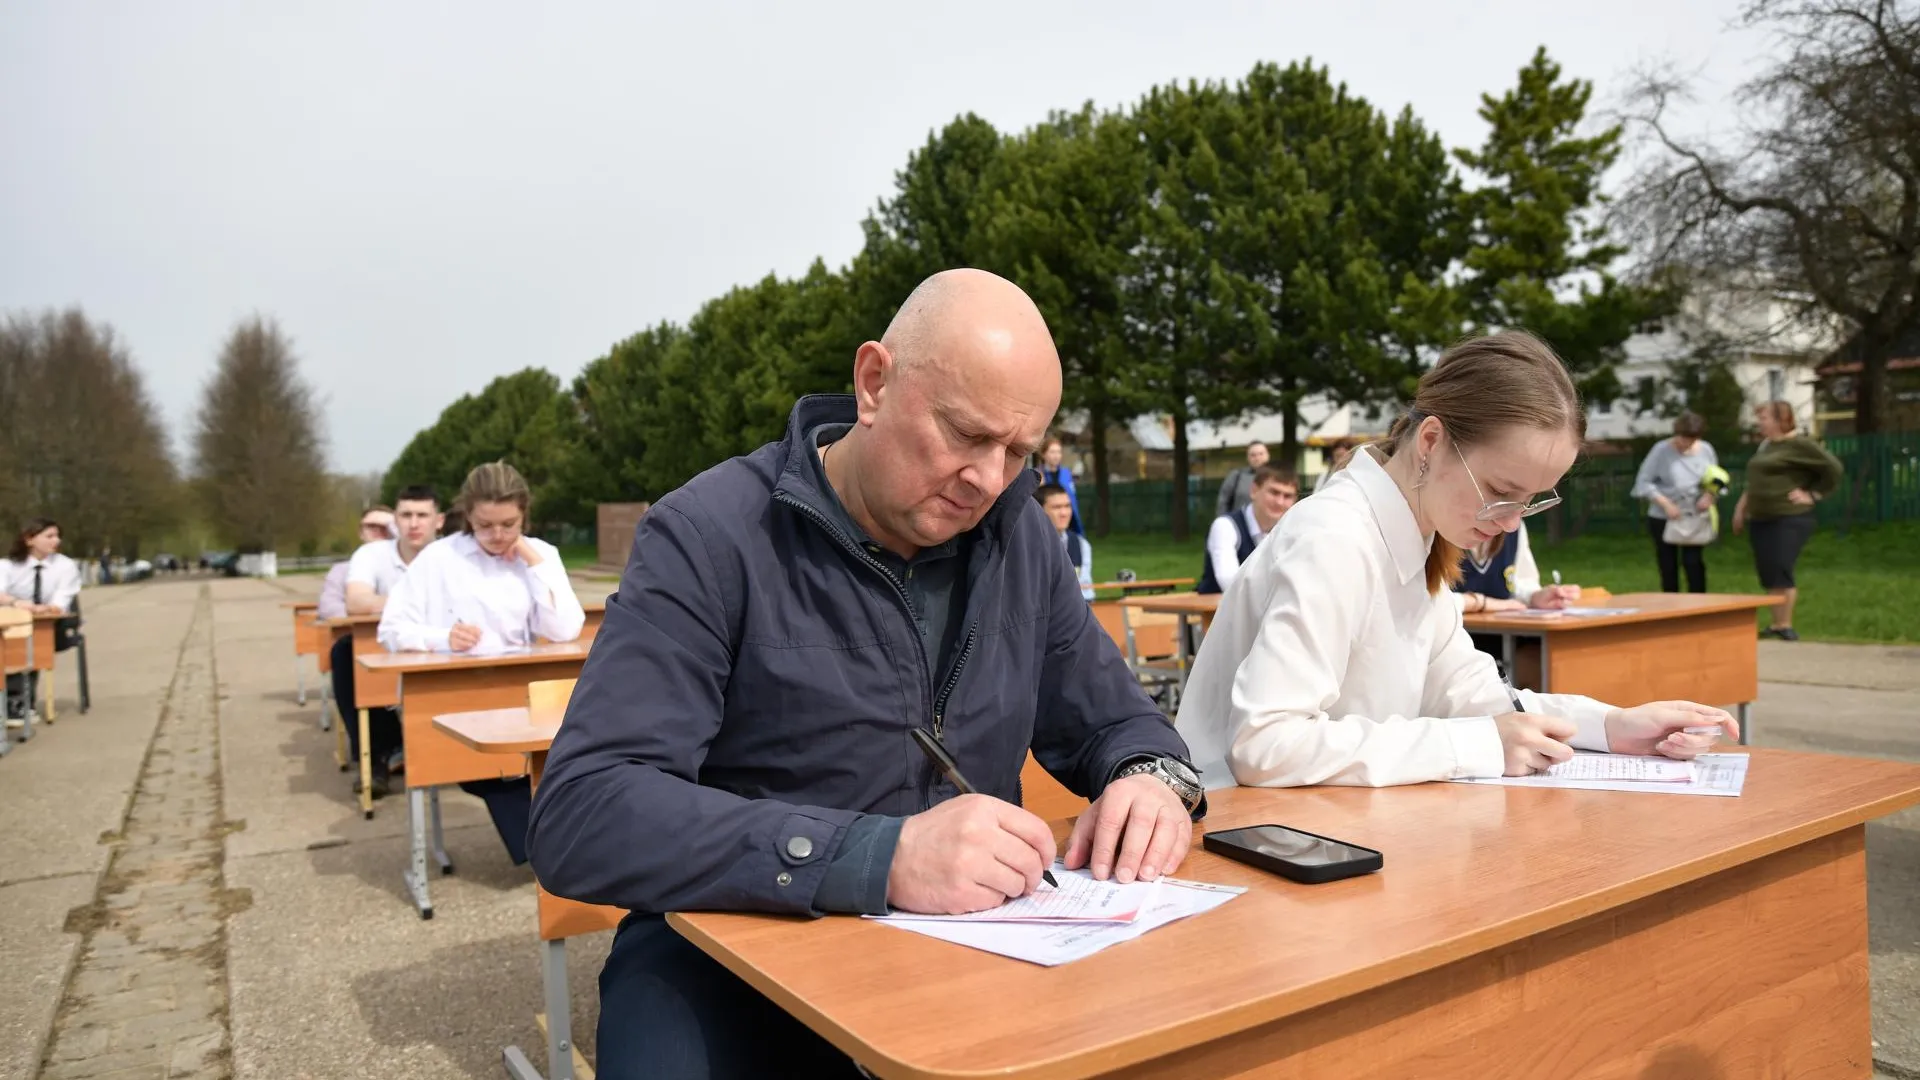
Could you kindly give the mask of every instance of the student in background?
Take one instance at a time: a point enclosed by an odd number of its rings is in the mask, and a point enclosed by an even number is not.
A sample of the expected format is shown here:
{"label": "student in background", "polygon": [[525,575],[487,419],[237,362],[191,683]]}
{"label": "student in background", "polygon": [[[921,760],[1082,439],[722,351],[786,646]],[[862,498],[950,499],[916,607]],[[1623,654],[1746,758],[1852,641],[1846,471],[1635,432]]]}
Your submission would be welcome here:
{"label": "student in background", "polygon": [[[493,652],[529,647],[538,636],[557,643],[577,640],[586,620],[555,546],[524,534],[531,498],[527,482],[510,464],[494,461],[471,470],[456,501],[466,528],[424,549],[390,593],[377,634],[382,645],[393,651]],[[530,800],[529,780],[524,778],[466,783],[461,788],[484,799],[515,865],[524,863]]]}
{"label": "student in background", "polygon": [[[391,593],[418,555],[437,537],[444,520],[435,490],[422,484],[403,488],[397,495],[394,514],[395,538],[364,543],[349,560],[345,596],[347,612],[353,615],[381,614]],[[403,763],[399,717],[391,708],[369,709],[369,726],[372,796],[379,799],[389,791],[391,772]],[[334,642],[331,657],[335,694],[353,758],[358,758],[358,727],[353,686],[352,638],[343,636]],[[353,787],[357,794],[360,781],[356,775]]]}
{"label": "student in background", "polygon": [[1326,467],[1315,480],[1314,492],[1326,486],[1330,479],[1348,464],[1357,442],[1350,438],[1342,437],[1329,442],[1326,449]]}
{"label": "student in background", "polygon": [[1040,484],[1058,486],[1067,495],[1070,512],[1068,529],[1077,535],[1085,535],[1083,521],[1079,514],[1077,496],[1073,473],[1063,465],[1064,448],[1059,437],[1049,437],[1041,449]]}
{"label": "student in background", "polygon": [[1461,605],[1447,588],[1460,577],[1462,552],[1518,527],[1521,518],[1559,503],[1554,488],[1574,460],[1584,436],[1585,414],[1562,362],[1543,342],[1522,332],[1508,332],[1456,344],[1422,377],[1414,402],[1381,445],[1360,449],[1322,490],[1287,515],[1226,594],[1189,677],[1175,726],[1194,751],[1207,786],[1391,785],[1457,778],[1528,774],[1569,758],[1574,748],[1689,758],[1710,746],[1711,739],[1681,729],[1709,725],[1737,737],[1736,721],[1722,710],[1686,702],[1660,702],[1622,710],[1580,696],[1509,692],[1490,658],[1472,647],[1462,625]]}
{"label": "student in background", "polygon": [[[35,518],[28,521],[15,536],[3,569],[5,602],[38,614],[68,614],[81,588],[81,569],[71,558],[59,553],[61,538],[59,525],[49,518]],[[37,671],[7,675],[6,685],[7,717],[21,719],[37,694]]]}
{"label": "student in background", "polygon": [[1794,571],[1800,552],[1816,529],[1815,504],[1837,487],[1843,473],[1839,460],[1812,439],[1795,435],[1795,419],[1791,405],[1777,399],[1757,406],[1754,413],[1763,440],[1746,467],[1746,487],[1735,508],[1732,525],[1735,534],[1750,526],[1752,550],[1759,582],[1771,594],[1785,598],[1783,605],[1767,608],[1770,625],[1761,633],[1786,641],[1800,640],[1792,624],[1798,589]]}
{"label": "student in background", "polygon": [[1083,536],[1070,530],[1073,517],[1073,509],[1068,491],[1059,485],[1042,483],[1035,491],[1035,498],[1047,515],[1060,538],[1067,558],[1074,570],[1083,598],[1090,602],[1094,599],[1091,545]]}
{"label": "student in background", "polygon": [[1249,505],[1252,498],[1254,474],[1268,463],[1270,456],[1269,449],[1264,443],[1256,441],[1248,445],[1245,452],[1247,465],[1232,469],[1223,480],[1216,499],[1216,517],[1223,517],[1238,511]]}
{"label": "student in background", "polygon": [[1210,526],[1202,569],[1196,592],[1204,594],[1223,593],[1234,581],[1243,565],[1264,538],[1295,503],[1298,497],[1298,479],[1292,471],[1267,464],[1252,470],[1250,500],[1242,509],[1218,517]]}
{"label": "student in background", "polygon": [[[347,580],[351,565],[351,557],[334,564],[328,571],[318,598],[317,617],[321,619],[343,618],[347,616],[346,596]],[[392,539],[394,535],[394,516],[391,510],[383,505],[372,506],[362,514],[358,533],[361,546]]]}
{"label": "student in background", "polygon": [[1511,534],[1497,534],[1462,554],[1460,578],[1454,585],[1466,614],[1528,609],[1561,609],[1580,597],[1580,586],[1570,584],[1542,586],[1536,561],[1531,551],[1526,527],[1523,520]]}

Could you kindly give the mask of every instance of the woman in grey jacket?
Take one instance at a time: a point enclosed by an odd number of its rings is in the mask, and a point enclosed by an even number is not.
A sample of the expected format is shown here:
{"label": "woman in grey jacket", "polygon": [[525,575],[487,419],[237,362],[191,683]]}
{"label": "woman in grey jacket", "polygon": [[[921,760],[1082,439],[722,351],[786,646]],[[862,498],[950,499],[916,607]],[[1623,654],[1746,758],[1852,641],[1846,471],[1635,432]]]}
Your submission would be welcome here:
{"label": "woman in grey jacket", "polygon": [[1702,546],[1669,544],[1663,539],[1667,522],[1689,510],[1706,510],[1713,503],[1713,495],[1702,482],[1706,471],[1718,463],[1714,448],[1703,439],[1704,419],[1689,410],[1675,419],[1672,436],[1653,445],[1640,468],[1630,495],[1648,500],[1648,530],[1654,544],[1664,592],[1678,593],[1680,564],[1684,564],[1689,593],[1706,592],[1706,571]]}

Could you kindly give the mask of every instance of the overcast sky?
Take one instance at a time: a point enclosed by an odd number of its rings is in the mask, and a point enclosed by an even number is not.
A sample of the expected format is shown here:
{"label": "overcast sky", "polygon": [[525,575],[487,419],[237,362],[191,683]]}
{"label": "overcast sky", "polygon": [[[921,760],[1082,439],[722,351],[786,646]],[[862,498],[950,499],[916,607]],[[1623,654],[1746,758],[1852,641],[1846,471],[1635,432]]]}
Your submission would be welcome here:
{"label": "overcast sky", "polygon": [[1616,0],[1606,3],[1477,2],[1059,3],[592,3],[99,3],[8,0],[0,21],[0,312],[78,303],[125,338],[179,441],[222,340],[235,321],[258,311],[281,321],[323,401],[334,468],[380,469],[453,398],[530,364],[569,378],[615,341],[664,318],[683,322],[705,299],[770,272],[800,274],[816,255],[841,266],[859,247],[858,223],[929,131],[966,110],[1013,131],[1086,100],[1117,106],[1170,79],[1240,77],[1256,62],[1312,58],[1389,113],[1409,104],[1453,146],[1479,142],[1478,95],[1505,89],[1539,43],[1607,98],[1637,65],[1666,58],[1700,74],[1709,117],[1755,59],[1757,42],[1725,31],[1738,0]]}

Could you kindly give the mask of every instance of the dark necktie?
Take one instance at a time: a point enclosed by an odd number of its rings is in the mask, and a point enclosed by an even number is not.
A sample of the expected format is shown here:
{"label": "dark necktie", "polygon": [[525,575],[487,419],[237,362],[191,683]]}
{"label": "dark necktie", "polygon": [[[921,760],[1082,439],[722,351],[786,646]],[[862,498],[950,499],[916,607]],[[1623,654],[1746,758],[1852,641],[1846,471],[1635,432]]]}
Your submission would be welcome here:
{"label": "dark necktie", "polygon": [[34,568],[34,578],[32,590],[31,602],[37,605],[43,603],[42,580],[42,573],[44,569],[44,564],[36,564]]}

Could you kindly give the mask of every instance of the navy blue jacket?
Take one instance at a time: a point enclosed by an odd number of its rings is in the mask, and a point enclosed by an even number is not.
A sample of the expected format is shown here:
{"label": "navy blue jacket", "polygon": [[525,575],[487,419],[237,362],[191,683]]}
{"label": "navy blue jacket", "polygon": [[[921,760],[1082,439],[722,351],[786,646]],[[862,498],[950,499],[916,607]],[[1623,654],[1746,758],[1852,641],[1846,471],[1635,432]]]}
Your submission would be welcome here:
{"label": "navy blue jacket", "polygon": [[850,396],[805,397],[795,405],[785,439],[714,467],[654,504],[637,529],[633,549],[553,745],[532,812],[529,856],[543,886],[561,896],[648,912],[693,909],[811,913],[817,888],[850,825],[864,814],[911,816],[955,794],[909,737],[912,727],[937,728],[966,778],[981,792],[1017,803],[1026,751],[1076,794],[1096,798],[1119,763],[1143,753],[1187,758],[1185,744],[1140,687],[1114,643],[1091,614],[1024,469],[977,526],[967,572],[966,609],[954,663],[933,680],[901,584],[817,509],[832,495],[816,488],[804,434],[821,424],[854,421]]}

